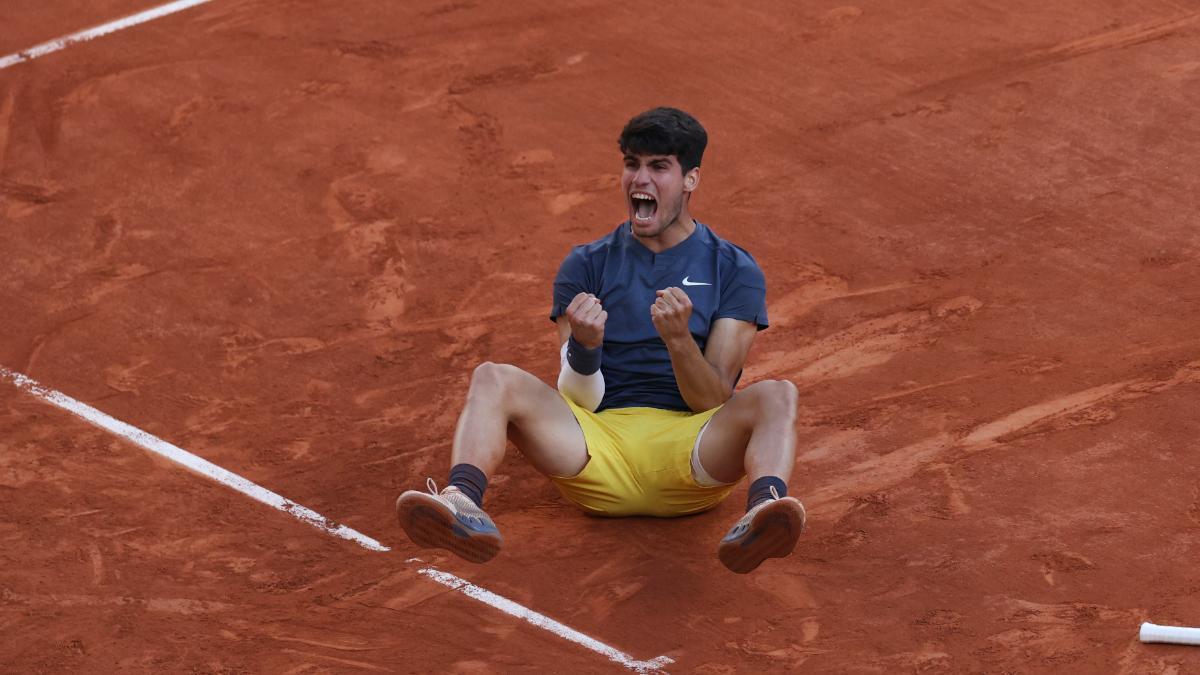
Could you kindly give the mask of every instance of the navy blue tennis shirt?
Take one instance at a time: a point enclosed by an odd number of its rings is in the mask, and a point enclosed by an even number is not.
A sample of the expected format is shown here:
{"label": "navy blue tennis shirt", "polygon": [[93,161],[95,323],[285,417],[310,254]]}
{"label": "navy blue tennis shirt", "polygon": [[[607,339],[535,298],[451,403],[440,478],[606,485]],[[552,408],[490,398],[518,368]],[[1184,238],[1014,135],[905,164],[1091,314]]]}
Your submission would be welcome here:
{"label": "navy blue tennis shirt", "polygon": [[549,318],[557,320],[579,292],[594,293],[608,314],[604,332],[601,372],[605,382],[605,395],[596,411],[612,408],[639,407],[690,411],[679,390],[668,351],[651,320],[650,308],[656,299],[656,291],[675,285],[686,292],[694,308],[688,326],[700,350],[704,351],[713,322],[724,317],[755,323],[760,331],[768,326],[765,277],[750,253],[718,237],[712,230],[697,221],[695,230],[686,240],[657,254],[636,240],[627,221],[610,234],[593,242],[573,247],[561,265],[553,285],[553,307]]}

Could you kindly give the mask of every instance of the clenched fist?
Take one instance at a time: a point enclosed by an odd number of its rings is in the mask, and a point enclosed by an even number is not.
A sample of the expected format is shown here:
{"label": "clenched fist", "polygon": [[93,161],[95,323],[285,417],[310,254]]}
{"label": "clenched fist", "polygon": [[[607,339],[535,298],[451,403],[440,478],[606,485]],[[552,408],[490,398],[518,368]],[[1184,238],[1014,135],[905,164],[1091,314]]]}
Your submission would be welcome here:
{"label": "clenched fist", "polygon": [[595,295],[588,293],[579,293],[573,299],[564,312],[570,324],[572,336],[586,349],[595,349],[603,345],[604,328],[608,315]]}
{"label": "clenched fist", "polygon": [[678,287],[670,287],[666,289],[656,291],[657,298],[655,302],[650,308],[651,318],[654,325],[664,342],[681,339],[690,339],[689,321],[692,311],[692,303],[686,293]]}

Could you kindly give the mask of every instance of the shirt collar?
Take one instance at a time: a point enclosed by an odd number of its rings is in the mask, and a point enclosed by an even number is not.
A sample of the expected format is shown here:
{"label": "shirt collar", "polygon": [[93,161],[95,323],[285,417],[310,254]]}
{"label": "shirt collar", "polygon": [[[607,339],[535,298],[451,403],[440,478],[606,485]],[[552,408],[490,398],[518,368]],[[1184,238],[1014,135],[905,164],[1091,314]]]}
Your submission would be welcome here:
{"label": "shirt collar", "polygon": [[660,252],[656,253],[638,241],[632,232],[632,223],[627,220],[620,226],[620,237],[626,247],[634,251],[637,256],[652,259],[656,257],[676,257],[685,254],[707,239],[709,235],[709,230],[704,224],[694,218],[695,230],[686,239],[671,247]]}

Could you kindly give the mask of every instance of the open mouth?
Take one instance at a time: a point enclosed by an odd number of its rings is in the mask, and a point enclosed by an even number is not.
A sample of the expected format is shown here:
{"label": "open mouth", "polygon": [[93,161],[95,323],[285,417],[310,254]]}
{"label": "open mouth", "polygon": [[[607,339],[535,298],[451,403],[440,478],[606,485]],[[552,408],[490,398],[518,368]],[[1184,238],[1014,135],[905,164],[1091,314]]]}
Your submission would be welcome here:
{"label": "open mouth", "polygon": [[657,210],[657,200],[652,196],[643,192],[633,192],[630,196],[633,208],[634,220],[640,223],[648,223],[652,221]]}

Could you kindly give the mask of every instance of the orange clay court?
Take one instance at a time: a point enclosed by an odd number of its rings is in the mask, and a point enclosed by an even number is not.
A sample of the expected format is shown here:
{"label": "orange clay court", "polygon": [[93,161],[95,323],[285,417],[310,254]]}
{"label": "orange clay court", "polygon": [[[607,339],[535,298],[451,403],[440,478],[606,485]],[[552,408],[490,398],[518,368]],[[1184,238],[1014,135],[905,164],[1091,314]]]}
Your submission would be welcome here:
{"label": "orange clay court", "polygon": [[[0,571],[0,670],[11,672],[631,672],[926,672],[1185,673],[1200,670],[1200,648],[1139,643],[1140,622],[1200,626],[1200,234],[1200,5],[1194,2],[782,2],[712,3],[354,2],[216,0],[0,68]],[[694,113],[711,136],[692,213],[755,256],[767,276],[771,327],[756,338],[741,384],[785,378],[800,387],[796,468],[788,485],[809,511],[809,527],[791,556],[735,576],[716,560],[715,544],[744,507],[745,482],[713,512],[676,520],[588,518],[512,450],[489,486],[486,507],[506,537],[500,556],[483,566],[411,544],[396,524],[395,497],[447,472],[450,442],[472,369],[483,361],[514,364],[554,383],[558,339],[548,317],[552,277],[570,246],[603,236],[625,217],[616,137],[628,117],[659,104]],[[318,529],[130,442],[15,386],[21,374],[333,520]],[[0,9],[0,56],[153,8],[152,0],[6,1]],[[438,582],[427,569],[471,583],[635,659],[633,667]],[[329,534],[340,525],[379,541],[384,552]]]}

